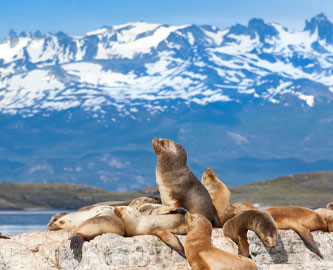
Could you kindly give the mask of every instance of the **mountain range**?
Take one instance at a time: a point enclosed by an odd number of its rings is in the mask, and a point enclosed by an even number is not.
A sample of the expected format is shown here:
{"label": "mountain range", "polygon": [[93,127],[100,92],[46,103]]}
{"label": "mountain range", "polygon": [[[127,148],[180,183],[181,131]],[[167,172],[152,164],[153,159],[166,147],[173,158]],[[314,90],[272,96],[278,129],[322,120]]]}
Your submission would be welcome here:
{"label": "mountain range", "polygon": [[0,44],[0,181],[21,182],[66,182],[78,184],[89,184],[115,191],[135,190],[154,185],[156,157],[152,150],[151,141],[154,136],[171,138],[182,144],[187,149],[189,166],[199,178],[207,166],[213,168],[224,182],[230,185],[238,185],[294,173],[333,169],[333,129],[333,24],[322,13],[306,21],[304,30],[291,30],[277,23],[268,23],[256,18],[250,20],[248,25],[237,24],[223,30],[211,25],[191,25],[173,26],[140,22],[102,28],[81,36],[74,36],[61,32],[55,34],[38,32],[17,34],[13,30]]}

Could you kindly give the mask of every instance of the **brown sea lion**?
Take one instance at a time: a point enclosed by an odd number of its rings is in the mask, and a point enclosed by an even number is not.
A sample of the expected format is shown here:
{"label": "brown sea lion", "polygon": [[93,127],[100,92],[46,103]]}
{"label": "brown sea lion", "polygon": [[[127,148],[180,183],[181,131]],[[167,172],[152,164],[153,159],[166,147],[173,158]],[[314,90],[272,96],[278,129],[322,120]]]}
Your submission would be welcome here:
{"label": "brown sea lion", "polygon": [[275,221],[276,225],[279,230],[294,230],[298,234],[305,244],[312,252],[316,253],[319,257],[323,258],[323,257],[314,240],[310,232],[317,230],[327,231],[327,226],[325,221],[319,214],[314,211],[307,208],[295,206],[281,206],[279,207],[275,207],[264,210],[272,216]]}
{"label": "brown sea lion", "polygon": [[57,218],[52,217],[48,225],[48,228],[50,231],[61,230],[63,229],[68,231],[73,230],[82,223],[87,220],[91,218],[96,216],[103,215],[112,214],[114,210],[114,207],[110,206],[102,205],[103,206],[98,206],[91,209],[87,211],[74,212],[72,213],[65,214],[62,212],[64,215],[60,216],[61,212]]}
{"label": "brown sea lion", "polygon": [[327,225],[327,228],[329,232],[333,232],[333,210],[332,210],[325,208],[319,208],[314,211],[319,214],[325,221]]}
{"label": "brown sea lion", "polygon": [[224,224],[223,229],[224,236],[231,238],[234,242],[238,244],[239,250],[239,254],[246,257],[250,257],[249,250],[249,245],[247,239],[247,231],[251,230],[255,232],[263,242],[264,244],[270,248],[275,247],[277,243],[278,231],[274,220],[271,215],[265,212],[258,210],[250,210],[240,213],[242,214],[237,215],[230,219]]}
{"label": "brown sea lion", "polygon": [[184,215],[180,214],[158,215],[142,215],[137,209],[130,207],[117,207],[115,210],[115,214],[121,219],[125,228],[126,233],[128,236],[145,235],[156,235],[164,242],[173,249],[178,252],[181,256],[185,257],[183,247],[180,241],[174,234],[187,234],[187,227],[185,223],[185,219]]}
{"label": "brown sea lion", "polygon": [[333,210],[333,202],[331,202],[327,204],[326,207],[328,209]]}
{"label": "brown sea lion", "polygon": [[225,212],[226,220],[228,220],[235,216],[236,216],[244,212],[244,211],[253,210],[259,210],[259,209],[250,203],[246,202],[238,202],[228,206]]}
{"label": "brown sea lion", "polygon": [[255,270],[257,267],[254,261],[248,258],[225,251],[219,249],[214,246],[211,241],[212,229],[211,223],[206,218],[199,214],[194,214],[188,213],[185,215],[188,231],[184,244],[186,257],[190,264],[193,270]]}
{"label": "brown sea lion", "polygon": [[9,237],[5,236],[4,237],[0,231],[0,239],[11,239]]}
{"label": "brown sea lion", "polygon": [[70,247],[74,254],[74,258],[81,262],[82,254],[82,249],[84,241],[88,241],[93,239],[97,236],[106,233],[114,233],[123,236],[125,235],[125,229],[121,220],[113,213],[109,214],[103,215],[93,217],[85,221],[78,226],[73,234],[70,238],[71,242],[70,243]]}
{"label": "brown sea lion", "polygon": [[171,140],[159,138],[154,138],[152,141],[153,149],[157,156],[156,176],[156,180],[163,205],[169,206],[175,208],[184,208],[192,213],[198,213],[204,216],[215,225],[218,226],[219,222],[209,194],[207,190],[187,166],[187,155],[183,146]]}
{"label": "brown sea lion", "polygon": [[211,168],[207,168],[204,172],[202,176],[201,183],[205,186],[209,193],[211,197],[213,205],[216,210],[219,220],[221,227],[227,221],[226,212],[227,207],[231,204],[231,193],[225,184],[216,176],[215,172]]}

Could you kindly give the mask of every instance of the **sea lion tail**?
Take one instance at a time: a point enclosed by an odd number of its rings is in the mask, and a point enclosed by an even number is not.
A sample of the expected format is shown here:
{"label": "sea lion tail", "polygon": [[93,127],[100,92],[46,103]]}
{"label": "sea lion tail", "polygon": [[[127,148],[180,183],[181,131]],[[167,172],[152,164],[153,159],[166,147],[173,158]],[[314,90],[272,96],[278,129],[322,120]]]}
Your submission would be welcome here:
{"label": "sea lion tail", "polygon": [[310,231],[301,225],[294,228],[294,229],[296,232],[300,237],[304,243],[307,248],[311,251],[315,253],[321,258],[323,259],[323,255],[321,253],[314,240]]}
{"label": "sea lion tail", "polygon": [[73,252],[74,256],[75,259],[80,262],[82,259],[82,249],[84,241],[83,237],[79,236],[80,235],[76,235],[71,238],[70,247]]}
{"label": "sea lion tail", "polygon": [[167,230],[155,229],[152,233],[152,234],[157,236],[167,245],[172,249],[174,250],[183,257],[186,258],[184,248],[182,244],[178,238],[177,237],[177,236]]}

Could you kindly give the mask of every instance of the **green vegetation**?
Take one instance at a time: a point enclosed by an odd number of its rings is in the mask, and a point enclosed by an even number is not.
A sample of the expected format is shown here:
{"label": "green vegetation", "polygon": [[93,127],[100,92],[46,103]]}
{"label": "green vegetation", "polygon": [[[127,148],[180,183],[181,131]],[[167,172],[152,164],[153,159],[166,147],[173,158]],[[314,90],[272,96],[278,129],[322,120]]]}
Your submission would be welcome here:
{"label": "green vegetation", "polygon": [[[116,201],[129,200],[141,196],[154,195],[158,195],[157,187],[153,187],[135,192],[109,192],[103,189],[89,186],[59,183],[45,184],[12,183],[4,182],[0,182],[0,209],[26,209],[30,208],[49,209],[76,209],[83,206],[104,201]],[[327,202],[333,201],[333,170],[326,172],[317,172],[286,176],[267,181],[257,182],[242,186],[230,186],[229,188],[232,194],[232,202],[245,201],[253,203],[258,203],[262,206],[293,205],[305,206],[311,208],[324,207]]]}

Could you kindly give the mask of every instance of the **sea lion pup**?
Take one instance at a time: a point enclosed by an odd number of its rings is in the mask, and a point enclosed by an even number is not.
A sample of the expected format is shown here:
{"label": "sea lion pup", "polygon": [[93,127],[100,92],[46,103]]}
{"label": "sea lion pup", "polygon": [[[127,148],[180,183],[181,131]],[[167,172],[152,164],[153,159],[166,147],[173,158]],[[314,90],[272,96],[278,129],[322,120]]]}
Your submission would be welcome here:
{"label": "sea lion pup", "polygon": [[187,155],[183,146],[171,140],[159,138],[153,138],[152,143],[153,149],[157,156],[156,176],[156,180],[163,205],[169,206],[175,208],[184,208],[192,213],[198,213],[206,217],[208,220],[213,222],[215,226],[219,225],[218,217],[214,209],[211,198],[207,190],[187,166]]}
{"label": "sea lion pup", "polygon": [[216,210],[219,220],[221,227],[227,220],[226,214],[225,212],[227,208],[231,203],[231,193],[225,184],[216,176],[215,172],[211,168],[207,168],[204,172],[202,176],[201,183],[205,186],[209,193],[211,197],[213,205]]}
{"label": "sea lion pup", "polygon": [[115,210],[115,214],[121,219],[125,228],[126,233],[128,236],[145,235],[153,235],[157,236],[170,247],[180,254],[181,256],[185,257],[183,246],[179,240],[174,234],[187,234],[187,227],[185,223],[185,219],[184,215],[180,214],[158,215],[142,215],[137,209],[130,207],[117,207]]}
{"label": "sea lion pup", "polygon": [[47,227],[50,231],[55,230],[53,229],[55,225],[54,224],[58,219],[70,213],[68,212],[64,211],[66,212],[62,212],[58,213],[52,217],[50,221],[47,225]]}
{"label": "sea lion pup", "polygon": [[325,221],[327,225],[327,228],[329,232],[333,232],[333,210],[332,210],[325,208],[319,208],[314,211],[319,214]]}
{"label": "sea lion pup", "polygon": [[5,236],[4,237],[0,231],[0,239],[10,239],[10,237]]}
{"label": "sea lion pup", "polygon": [[235,216],[236,216],[244,212],[244,211],[253,210],[259,210],[259,209],[250,203],[246,202],[238,202],[228,206],[225,212],[226,220],[228,220]]}
{"label": "sea lion pup", "polygon": [[48,229],[51,231],[59,230],[63,229],[69,231],[74,229],[83,222],[93,217],[100,215],[104,215],[113,214],[114,209],[115,208],[111,206],[107,206],[103,205],[104,206],[98,206],[86,211],[75,212],[63,215],[55,221],[48,224]]}
{"label": "sea lion pup", "polygon": [[188,232],[184,244],[186,257],[190,264],[193,270],[255,270],[257,267],[254,261],[248,258],[225,251],[219,249],[214,246],[211,241],[212,229],[212,225],[206,218],[199,214],[186,213],[185,217],[188,228]]}
{"label": "sea lion pup", "polygon": [[265,212],[258,210],[248,210],[230,219],[224,224],[223,229],[224,236],[228,237],[238,244],[239,250],[239,254],[246,257],[250,257],[249,250],[249,245],[247,239],[247,231],[251,230],[255,232],[263,242],[264,244],[270,248],[275,247],[277,243],[278,231],[274,220],[271,215]]}
{"label": "sea lion pup", "polygon": [[331,202],[327,204],[326,207],[328,209],[333,210],[333,202]]}
{"label": "sea lion pup", "polygon": [[93,217],[85,221],[78,226],[73,234],[69,239],[71,240],[70,244],[70,248],[72,249],[75,259],[81,262],[82,256],[82,249],[84,241],[88,241],[93,239],[97,236],[106,233],[114,233],[123,236],[125,235],[125,229],[122,222],[114,213],[107,214]]}
{"label": "sea lion pup", "polygon": [[325,221],[319,214],[314,211],[307,208],[295,206],[281,206],[279,207],[275,207],[264,210],[272,216],[275,221],[276,225],[279,230],[294,230],[301,238],[308,249],[315,253],[321,258],[323,257],[314,240],[310,232],[317,230],[327,231],[327,226]]}

